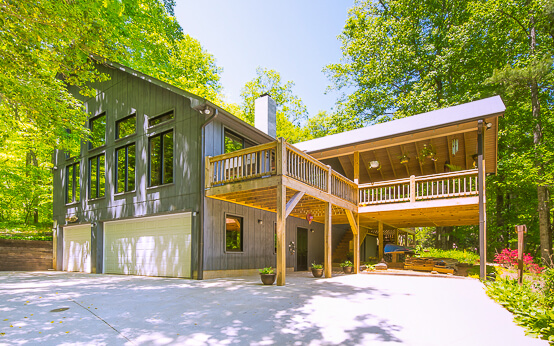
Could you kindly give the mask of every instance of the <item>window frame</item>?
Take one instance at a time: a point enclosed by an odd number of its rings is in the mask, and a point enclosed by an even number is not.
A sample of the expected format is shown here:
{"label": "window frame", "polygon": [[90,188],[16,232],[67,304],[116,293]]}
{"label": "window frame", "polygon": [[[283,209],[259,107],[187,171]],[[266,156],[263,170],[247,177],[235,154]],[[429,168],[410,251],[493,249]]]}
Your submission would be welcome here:
{"label": "window frame", "polygon": [[[147,120],[147,128],[150,129],[157,126],[168,123],[175,120],[175,109],[170,109],[172,110],[169,110],[159,114],[152,117],[148,117]],[[159,123],[155,124],[151,124],[151,122],[160,118],[162,118],[168,114],[172,114],[172,116],[170,119],[164,120]]]}
{"label": "window frame", "polygon": [[[87,164],[88,178],[87,180],[88,184],[88,194],[89,200],[94,200],[98,199],[105,198],[106,194],[106,158],[105,151],[96,155],[92,156],[88,158],[88,166]],[[96,196],[91,198],[92,194],[92,160],[96,159],[96,166],[97,170],[96,175],[98,182],[100,175],[100,158],[102,155],[104,158],[104,191],[103,189],[104,194],[102,196],[98,196],[101,190],[100,187],[101,186],[100,181],[96,186]]]}
{"label": "window frame", "polygon": [[[114,184],[114,194],[117,195],[136,191],[136,152],[137,148],[136,146],[136,142],[134,142],[115,148],[115,167],[114,171],[115,175]],[[124,168],[125,172],[124,185],[124,191],[118,191],[119,165],[119,159],[118,154],[121,149],[125,149],[125,157]],[[133,189],[131,190],[128,189],[129,183],[129,147],[134,146],[135,154],[135,165],[134,167],[135,171]]]}
{"label": "window frame", "polygon": [[[79,173],[77,176],[75,168],[80,166],[80,162],[76,161],[65,166],[65,179],[66,177],[65,184],[65,204],[69,204],[78,203],[80,200],[81,195],[80,192],[80,173],[81,171],[79,167]],[[69,201],[69,168],[72,167],[72,199],[73,200]],[[79,189],[79,199],[76,198],[76,193]],[[79,186],[77,190],[76,186],[76,182],[79,182]]]}
{"label": "window frame", "polygon": [[[89,125],[88,127],[91,133],[90,140],[89,138],[88,145],[88,150],[92,150],[103,147],[106,145],[107,139],[107,113],[104,111],[99,114],[94,116],[94,117],[89,118]],[[93,147],[93,140],[92,136],[94,129],[94,121],[100,118],[105,117],[104,124],[104,136],[103,143],[100,145]]]}
{"label": "window frame", "polygon": [[[116,120],[115,125],[115,139],[117,140],[127,138],[136,134],[137,132],[137,115],[135,111],[134,113],[133,113],[118,120]],[[129,119],[131,118],[135,118],[134,127],[134,132],[125,136],[121,137],[119,132],[119,124]]]}
{"label": "window frame", "polygon": [[[173,128],[171,129],[157,133],[148,137],[148,172],[147,176],[148,180],[148,187],[151,188],[165,185],[169,185],[174,183],[175,173],[175,157],[174,153],[175,145],[175,132]],[[173,155],[172,162],[172,170],[171,175],[172,177],[171,182],[164,183],[164,177],[166,172],[165,168],[164,155],[164,135],[169,133],[173,133],[172,140],[172,151]],[[161,141],[160,146],[160,150],[159,154],[161,165],[159,174],[160,180],[154,185],[152,185],[152,157],[151,148],[152,150],[151,142],[155,137],[159,137]]]}
{"label": "window frame", "polygon": [[[224,218],[223,222],[224,226],[224,252],[227,254],[235,254],[244,253],[244,217],[240,215],[228,213],[224,213]],[[240,248],[241,249],[237,250],[228,249],[227,244],[227,226],[226,219],[228,218],[232,218],[241,220],[240,221],[240,234],[239,232],[240,240]]]}
{"label": "window frame", "polygon": [[225,138],[229,135],[236,138],[241,140],[242,148],[238,150],[249,148],[258,145],[258,144],[235,131],[232,130],[226,127],[224,127],[223,132],[223,144],[222,153],[228,153],[226,150]]}

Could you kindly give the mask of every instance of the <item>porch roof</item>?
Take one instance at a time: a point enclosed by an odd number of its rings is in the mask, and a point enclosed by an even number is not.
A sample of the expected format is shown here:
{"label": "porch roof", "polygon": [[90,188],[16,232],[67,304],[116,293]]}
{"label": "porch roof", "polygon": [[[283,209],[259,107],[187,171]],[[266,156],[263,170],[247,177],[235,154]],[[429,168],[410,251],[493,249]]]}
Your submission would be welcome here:
{"label": "porch roof", "polygon": [[461,124],[487,118],[495,117],[501,115],[505,110],[505,106],[499,96],[495,96],[489,98],[433,111],[370,126],[294,144],[297,148],[311,154],[331,149],[336,149],[347,146],[420,132],[428,130],[433,130],[449,126]]}

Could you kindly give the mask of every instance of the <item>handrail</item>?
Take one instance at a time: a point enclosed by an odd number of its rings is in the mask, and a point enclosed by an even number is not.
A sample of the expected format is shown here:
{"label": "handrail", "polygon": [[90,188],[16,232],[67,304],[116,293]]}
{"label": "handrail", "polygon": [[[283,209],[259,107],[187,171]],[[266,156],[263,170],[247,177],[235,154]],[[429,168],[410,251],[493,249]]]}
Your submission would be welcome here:
{"label": "handrail", "polygon": [[477,182],[478,170],[470,170],[436,174],[424,176],[412,176],[408,179],[399,179],[391,181],[359,185],[359,205],[362,206],[387,203],[392,203],[413,202],[426,200],[458,197],[473,196],[478,195],[478,186]]}
{"label": "handrail", "polygon": [[356,205],[363,206],[390,203],[399,203],[478,195],[477,169],[421,176],[365,184],[357,184],[316,159],[283,140],[272,142],[212,157],[206,157],[206,188],[235,182],[281,174]]}
{"label": "handrail", "polygon": [[277,141],[253,147],[239,150],[221,155],[206,158],[206,189],[218,185],[276,174],[276,155]]}

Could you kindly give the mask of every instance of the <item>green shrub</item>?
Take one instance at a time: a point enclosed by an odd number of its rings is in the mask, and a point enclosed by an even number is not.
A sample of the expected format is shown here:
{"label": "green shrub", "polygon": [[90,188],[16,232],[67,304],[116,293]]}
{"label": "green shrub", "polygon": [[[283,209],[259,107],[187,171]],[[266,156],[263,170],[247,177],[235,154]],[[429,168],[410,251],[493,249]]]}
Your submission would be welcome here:
{"label": "green shrub", "polygon": [[549,268],[544,270],[542,274],[543,284],[541,291],[543,300],[543,304],[547,307],[554,308],[554,268]]}
{"label": "green shrub", "polygon": [[422,251],[418,251],[420,257],[429,257],[446,258],[450,258],[455,259],[462,263],[474,264],[479,262],[479,255],[472,252],[457,250],[451,249],[453,250],[443,250],[432,248],[428,248]]}
{"label": "green shrub", "polygon": [[524,281],[523,285],[518,285],[517,280],[501,278],[494,282],[488,282],[486,285],[486,291],[488,295],[514,314],[516,323],[520,324],[527,329],[527,334],[545,339],[550,341],[554,341],[554,309],[538,302],[544,301],[541,296],[541,291],[533,290],[531,283]]}
{"label": "green shrub", "polygon": [[312,268],[315,269],[323,269],[323,266],[320,264],[318,264],[312,263]]}

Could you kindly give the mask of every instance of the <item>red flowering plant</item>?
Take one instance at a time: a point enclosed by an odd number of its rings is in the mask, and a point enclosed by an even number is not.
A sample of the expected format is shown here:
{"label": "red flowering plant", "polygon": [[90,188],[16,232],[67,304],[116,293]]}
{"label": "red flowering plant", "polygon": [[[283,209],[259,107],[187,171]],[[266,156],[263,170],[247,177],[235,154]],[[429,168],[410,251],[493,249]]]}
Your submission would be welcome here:
{"label": "red flowering plant", "polygon": [[[511,250],[506,248],[501,251],[501,253],[497,253],[495,256],[494,262],[499,264],[506,268],[516,268],[518,264],[518,250]],[[529,254],[524,253],[523,258],[524,270],[533,273],[541,273],[544,268],[533,262],[533,257]]]}

